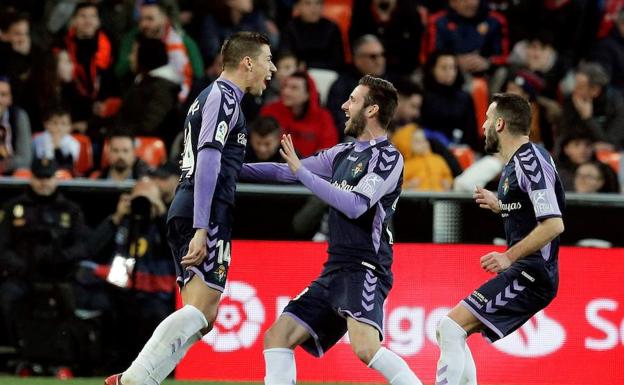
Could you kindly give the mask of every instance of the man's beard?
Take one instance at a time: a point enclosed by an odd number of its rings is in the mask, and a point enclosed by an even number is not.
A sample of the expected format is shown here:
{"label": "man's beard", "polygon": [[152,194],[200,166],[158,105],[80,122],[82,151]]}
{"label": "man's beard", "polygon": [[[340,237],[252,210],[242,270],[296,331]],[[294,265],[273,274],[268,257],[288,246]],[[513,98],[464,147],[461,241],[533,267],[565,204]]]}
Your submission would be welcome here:
{"label": "man's beard", "polygon": [[112,164],[112,168],[117,172],[122,172],[126,171],[129,167],[127,163],[126,162],[122,160],[119,160]]}
{"label": "man's beard", "polygon": [[366,127],[366,120],[364,115],[364,111],[362,108],[356,115],[351,117],[345,129],[345,135],[351,136],[357,138],[363,133]]}
{"label": "man's beard", "polygon": [[486,135],[485,143],[485,147],[484,149],[486,153],[491,154],[495,154],[499,152],[500,150],[500,143],[499,138],[495,130],[493,129],[488,129],[488,135]]}

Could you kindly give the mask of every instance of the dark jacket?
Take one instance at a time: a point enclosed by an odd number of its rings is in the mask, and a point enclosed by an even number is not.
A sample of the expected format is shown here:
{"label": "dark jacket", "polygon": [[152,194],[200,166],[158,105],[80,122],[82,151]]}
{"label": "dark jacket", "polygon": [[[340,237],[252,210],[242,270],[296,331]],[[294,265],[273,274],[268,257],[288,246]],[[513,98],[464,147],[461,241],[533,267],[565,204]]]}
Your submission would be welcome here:
{"label": "dark jacket", "polygon": [[462,134],[459,143],[467,144],[477,151],[480,148],[477,142],[477,134],[476,119],[473,101],[471,95],[463,91],[459,83],[451,86],[445,86],[431,80],[425,82],[425,89],[423,97],[423,102],[421,110],[422,124],[424,128],[434,130],[443,133],[451,142],[456,141],[453,131],[458,128]]}
{"label": "dark jacket", "polygon": [[485,1],[481,1],[479,10],[473,18],[466,18],[461,16],[449,6],[447,9],[435,14],[430,17],[426,37],[423,43],[423,57],[436,50],[462,54],[477,52],[483,57],[487,58],[495,65],[505,65],[509,51],[509,46],[507,26],[507,22],[504,16],[496,12],[489,11]]}
{"label": "dark jacket", "polygon": [[70,279],[78,262],[87,257],[86,240],[90,232],[84,221],[81,209],[58,192],[48,197],[37,196],[29,187],[25,193],[6,203],[0,213],[0,271],[3,276],[21,277],[35,281],[47,281],[58,282]]}
{"label": "dark jacket", "polygon": [[287,24],[282,31],[280,45],[280,50],[289,50],[295,53],[298,58],[304,61],[309,68],[319,68],[340,71],[344,65],[344,51],[342,38],[340,30],[335,23],[325,18],[321,18],[318,23],[306,23],[302,21],[300,17],[296,17]]}
{"label": "dark jacket", "polygon": [[144,75],[131,86],[123,100],[118,119],[121,125],[130,129],[135,136],[154,136],[161,137],[169,147],[179,130],[178,119],[178,94],[181,88],[175,80],[176,76],[175,70],[169,66],[162,66]]}
{"label": "dark jacket", "polygon": [[422,24],[416,1],[410,0],[398,0],[397,5],[388,23],[382,23],[371,8],[371,0],[354,2],[349,38],[351,42],[364,35],[369,34],[377,35],[385,49],[388,73],[395,73],[399,75],[408,75],[420,66],[419,55],[424,28]]}
{"label": "dark jacket", "polygon": [[593,117],[587,120],[583,120],[578,113],[573,104],[571,97],[566,98],[563,109],[563,122],[557,135],[565,135],[566,129],[586,125],[592,132],[598,141],[602,141],[610,143],[619,148],[624,148],[624,98],[619,92],[612,88],[608,87],[593,101]]}
{"label": "dark jacket", "polygon": [[611,80],[612,85],[621,91],[624,90],[624,36],[621,35],[618,28],[614,27],[609,36],[599,41],[596,45],[591,56],[593,61],[597,62],[602,65],[609,75]]}

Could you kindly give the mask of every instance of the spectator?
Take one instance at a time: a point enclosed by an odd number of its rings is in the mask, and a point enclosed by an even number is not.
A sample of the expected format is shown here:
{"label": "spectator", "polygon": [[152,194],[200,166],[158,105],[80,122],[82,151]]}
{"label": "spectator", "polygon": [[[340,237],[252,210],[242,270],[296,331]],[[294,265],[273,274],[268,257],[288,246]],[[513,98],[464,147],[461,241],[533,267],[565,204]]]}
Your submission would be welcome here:
{"label": "spectator", "polygon": [[252,0],[224,0],[209,2],[208,11],[202,22],[199,41],[202,54],[207,65],[210,66],[218,56],[220,48],[227,37],[241,31],[249,31],[260,32],[268,36],[272,46],[278,46],[279,32],[272,23],[268,21],[260,11],[254,9],[254,4]]}
{"label": "spectator", "polygon": [[115,74],[120,79],[125,78],[131,71],[129,60],[134,42],[138,33],[146,37],[161,39],[166,45],[169,62],[175,69],[181,81],[180,85],[181,89],[179,96],[181,101],[185,100],[189,94],[194,76],[200,79],[203,75],[204,65],[196,43],[187,35],[175,28],[163,4],[157,0],[143,0],[139,9],[139,18],[138,29],[133,29],[123,38],[120,48],[119,57],[115,67]]}
{"label": "spectator", "polygon": [[342,139],[344,135],[343,132],[347,118],[341,107],[344,102],[349,98],[351,92],[357,85],[361,77],[367,74],[378,77],[383,77],[386,70],[386,62],[384,48],[379,39],[373,35],[364,35],[353,43],[353,66],[348,67],[336,80],[332,85],[329,91],[327,101],[327,107],[331,113],[338,131],[338,136]]}
{"label": "spectator", "polygon": [[294,17],[282,30],[280,50],[291,50],[305,63],[308,68],[319,68],[340,71],[344,65],[344,49],[340,29],[335,23],[322,16],[323,0],[297,0],[296,5],[298,16]]}
{"label": "spectator", "polygon": [[40,85],[36,83],[35,76],[37,65],[41,59],[42,53],[41,49],[33,44],[30,33],[30,22],[28,14],[23,14],[11,13],[7,15],[8,21],[5,30],[1,32],[8,42],[10,46],[6,53],[2,53],[2,61],[6,63],[6,67],[4,71],[11,81],[13,92],[13,98],[14,102],[26,111],[31,119],[38,113],[37,92]]}
{"label": "spectator", "polygon": [[616,88],[621,92],[624,91],[624,7],[618,13],[613,27],[608,35],[597,43],[591,55],[592,60],[598,63],[605,69],[611,80],[610,84]]}
{"label": "spectator", "polygon": [[[119,365],[124,366],[130,364],[132,359],[151,335],[152,329],[174,310],[174,297],[176,289],[174,267],[170,249],[166,243],[166,208],[157,185],[151,180],[143,179],[137,183],[130,194],[121,194],[116,211],[98,225],[90,239],[90,250],[94,256],[94,273],[111,283],[105,289],[111,299],[110,308],[102,310],[114,313],[107,317],[115,320],[117,325],[105,325],[110,329],[122,334],[124,338],[116,338],[120,345],[115,350],[121,354]],[[133,267],[126,270],[128,260]]]}
{"label": "spectator", "polygon": [[617,176],[613,170],[607,165],[598,161],[594,161],[579,165],[576,171],[574,179],[574,192],[581,193],[620,193],[620,188]]}
{"label": "spectator", "polygon": [[407,190],[430,191],[447,191],[451,188],[453,179],[450,169],[443,157],[432,152],[430,145],[422,129],[415,129],[412,138],[412,157],[405,162],[403,188]]}
{"label": "spectator", "polygon": [[286,79],[282,88],[280,100],[265,106],[261,111],[261,116],[270,116],[276,119],[286,134],[291,134],[295,149],[304,157],[309,156],[322,149],[329,148],[338,142],[337,132],[329,112],[321,106],[315,84],[306,72],[297,72]]}
{"label": "spectator", "polygon": [[418,8],[418,2],[411,0],[366,0],[354,2],[349,35],[352,42],[365,35],[372,34],[377,36],[386,50],[388,72],[401,76],[407,76],[420,66],[419,55],[424,28],[421,19]]}
{"label": "spectator", "polygon": [[529,101],[532,111],[532,116],[530,138],[532,142],[542,144],[547,150],[552,151],[554,146],[554,127],[561,117],[561,108],[557,103],[551,100],[540,96],[543,84],[542,80],[536,75],[528,71],[521,70],[516,73],[511,75],[507,80],[505,92],[516,94],[523,97]]}
{"label": "spectator", "polygon": [[435,51],[446,51],[456,55],[461,70],[468,73],[481,74],[489,71],[492,66],[505,65],[509,53],[507,23],[505,18],[500,14],[488,10],[487,0],[449,0],[447,9],[431,16],[428,23],[428,28],[423,45],[423,59]]}
{"label": "spectator", "polygon": [[78,160],[80,152],[80,143],[70,135],[71,129],[71,118],[69,112],[60,108],[56,108],[48,111],[44,117],[44,123],[45,131],[35,136],[33,140],[33,144],[34,154],[36,158],[43,159],[54,160],[58,167],[62,169],[66,169],[73,173],[74,171],[74,164]]}
{"label": "spectator", "polygon": [[572,130],[561,139],[558,149],[556,153],[557,168],[564,190],[569,191],[574,191],[574,182],[576,170],[579,165],[596,160],[593,148],[595,139],[591,133],[584,127],[579,127]]}
{"label": "spectator", "polygon": [[75,7],[71,21],[71,25],[65,37],[65,44],[74,68],[74,84],[78,97],[72,102],[76,103],[74,120],[82,123],[78,125],[80,131],[84,132],[92,115],[93,103],[99,100],[103,100],[114,92],[113,79],[110,71],[112,63],[112,49],[109,39],[101,28],[97,5],[91,2],[80,2]]}
{"label": "spectator", "polygon": [[173,198],[177,187],[179,183],[180,175],[180,165],[171,162],[167,162],[163,165],[159,166],[159,167],[148,172],[149,177],[154,181],[160,192],[162,201],[168,208],[173,200]]}
{"label": "spectator", "polygon": [[136,77],[135,81],[124,97],[118,117],[120,125],[129,128],[134,135],[147,136],[156,136],[162,138],[169,148],[178,130],[178,103],[179,81],[178,74],[168,60],[165,44],[159,39],[139,37],[132,52],[131,65],[135,69]]}
{"label": "spectator", "polygon": [[561,129],[561,134],[565,134],[565,127],[577,127],[585,125],[589,128],[597,139],[596,146],[601,149],[615,149],[624,147],[624,98],[619,92],[608,86],[609,82],[608,76],[602,67],[595,63],[587,63],[579,66],[575,75],[575,83],[572,95],[566,98],[563,108],[563,125]]}
{"label": "spectator", "polygon": [[450,53],[440,52],[434,52],[428,58],[424,68],[424,85],[425,89],[422,108],[422,125],[428,129],[442,133],[448,140],[456,144],[460,143],[469,145],[474,149],[479,149],[482,143],[477,143],[477,132],[475,111],[471,95],[462,90],[463,78],[459,72],[457,58]]}
{"label": "spectator", "polygon": [[31,130],[29,118],[26,113],[18,107],[12,105],[12,97],[10,81],[6,76],[0,76],[0,175],[9,175],[16,169],[30,167],[32,154],[31,145]]}
{"label": "spectator", "polygon": [[271,117],[260,117],[252,124],[249,139],[249,145],[245,154],[245,163],[266,162],[285,162],[279,153],[280,146],[280,142],[282,131],[277,120]]}
{"label": "spectator", "polygon": [[520,41],[515,45],[509,58],[509,63],[513,71],[511,72],[523,69],[531,72],[543,79],[544,84],[541,94],[546,97],[555,100],[559,99],[559,83],[566,75],[568,68],[563,58],[556,50],[553,45],[553,35],[551,31],[547,30],[540,30],[525,40]]}
{"label": "spectator", "polygon": [[[32,117],[34,131],[39,131],[43,129],[43,124],[40,111],[46,111],[52,106],[60,106],[70,111],[71,115],[72,121],[76,121],[84,112],[79,110],[80,104],[78,101],[79,96],[73,84],[73,79],[74,65],[67,50],[55,48],[45,55],[41,64],[41,69],[37,74],[37,84],[39,84],[37,95],[38,99],[37,104],[39,108],[36,115]],[[79,127],[74,129],[79,131]]]}
{"label": "spectator", "polygon": [[400,127],[413,122],[420,122],[423,97],[423,90],[419,85],[407,79],[403,79],[394,83],[398,92],[398,103],[392,123],[393,128]]}
{"label": "spectator", "polygon": [[147,174],[148,170],[147,164],[135,156],[134,136],[126,132],[119,131],[111,134],[109,138],[108,149],[108,163],[111,165],[101,170],[97,170],[91,173],[90,179],[107,179],[116,181],[137,180]]}
{"label": "spectator", "polygon": [[89,231],[84,222],[82,212],[78,206],[64,197],[57,189],[57,181],[54,175],[57,169],[53,161],[36,159],[33,163],[32,170],[33,176],[27,189],[22,195],[4,204],[0,214],[3,219],[0,223],[0,269],[3,280],[0,287],[0,301],[4,327],[13,343],[18,341],[17,329],[20,323],[19,310],[25,305],[36,282],[46,282],[51,283],[72,282],[77,262],[87,257],[85,241]]}

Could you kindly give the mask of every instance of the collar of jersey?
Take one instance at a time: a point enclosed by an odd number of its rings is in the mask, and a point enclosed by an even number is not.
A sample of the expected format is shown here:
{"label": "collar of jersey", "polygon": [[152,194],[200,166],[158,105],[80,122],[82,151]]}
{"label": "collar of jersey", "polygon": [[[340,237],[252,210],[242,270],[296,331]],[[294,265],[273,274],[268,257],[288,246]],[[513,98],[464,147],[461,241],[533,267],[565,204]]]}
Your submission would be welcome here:
{"label": "collar of jersey", "polygon": [[[354,149],[359,152],[363,151],[369,148],[370,147],[376,146],[387,141],[387,136],[382,136],[375,138],[373,141],[369,140],[355,140],[354,143]],[[373,143],[370,142],[375,142]]]}
{"label": "collar of jersey", "polygon": [[235,93],[237,100],[239,104],[242,99],[244,92],[241,88],[240,88],[234,83],[229,80],[222,77],[219,77],[217,80],[224,83],[232,89]]}

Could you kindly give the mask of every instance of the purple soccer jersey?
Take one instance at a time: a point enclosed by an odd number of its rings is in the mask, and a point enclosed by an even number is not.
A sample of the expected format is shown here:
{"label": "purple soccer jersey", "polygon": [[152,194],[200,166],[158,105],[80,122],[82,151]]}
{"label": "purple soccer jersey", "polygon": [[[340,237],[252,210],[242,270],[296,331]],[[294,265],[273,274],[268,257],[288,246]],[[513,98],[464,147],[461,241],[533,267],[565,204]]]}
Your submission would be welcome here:
{"label": "purple soccer jersey", "polygon": [[[537,222],[552,217],[561,217],[565,206],[565,195],[552,159],[546,150],[530,142],[520,147],[504,168],[498,188],[498,198],[505,229],[507,243],[509,248],[524,238],[536,227]],[[559,237],[557,237],[538,252],[544,260],[556,262],[559,244]]]}
{"label": "purple soccer jersey", "polygon": [[240,108],[240,102],[243,96],[243,91],[230,81],[219,78],[200,93],[188,111],[184,126],[184,147],[182,158],[180,183],[168,215],[168,220],[175,217],[192,218],[194,228],[209,228],[209,222],[229,223],[229,216],[234,203],[236,184],[244,157],[247,138],[247,130],[244,116]]}
{"label": "purple soccer jersey", "polygon": [[286,164],[270,163],[245,164],[241,176],[242,180],[265,181],[276,181],[293,183],[299,181],[321,199],[330,205],[329,220],[329,259],[326,266],[354,263],[361,264],[374,269],[391,281],[392,247],[392,235],[388,227],[389,221],[394,212],[401,191],[403,170],[403,157],[384,136],[373,141],[362,141],[340,144],[302,160],[302,167],[293,176]]}

